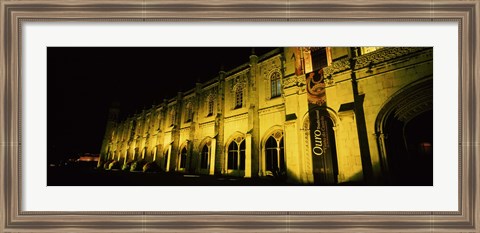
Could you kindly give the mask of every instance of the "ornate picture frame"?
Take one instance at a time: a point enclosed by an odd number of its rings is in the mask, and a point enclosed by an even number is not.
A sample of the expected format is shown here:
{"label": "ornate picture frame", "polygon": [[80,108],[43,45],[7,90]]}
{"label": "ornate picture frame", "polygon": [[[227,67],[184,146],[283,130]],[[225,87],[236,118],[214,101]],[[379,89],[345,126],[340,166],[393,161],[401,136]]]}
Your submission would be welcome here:
{"label": "ornate picture frame", "polygon": [[[477,154],[479,144],[477,127],[479,120],[477,112],[478,94],[477,90],[479,71],[479,14],[480,0],[410,1],[347,1],[340,3],[336,1],[280,1],[270,0],[258,2],[252,1],[204,1],[200,2],[188,0],[177,1],[91,0],[40,0],[36,1],[4,0],[0,2],[0,88],[0,138],[1,142],[0,153],[0,228],[2,232],[133,232],[219,232],[329,232],[333,231],[350,232],[366,231],[371,232],[399,231],[403,232],[420,231],[478,232],[479,205],[480,193],[478,189],[480,163]],[[272,21],[319,22],[456,22],[459,27],[459,138],[459,190],[458,211],[379,212],[375,211],[235,211],[197,211],[193,212],[173,211],[166,212],[148,211],[123,211],[79,212],[59,211],[39,212],[22,210],[22,156],[21,129],[22,125],[21,46],[22,23],[30,21],[48,22],[67,21],[81,22],[90,21],[129,21],[142,22],[169,21],[173,22],[184,21],[207,22],[211,21],[264,22]]]}

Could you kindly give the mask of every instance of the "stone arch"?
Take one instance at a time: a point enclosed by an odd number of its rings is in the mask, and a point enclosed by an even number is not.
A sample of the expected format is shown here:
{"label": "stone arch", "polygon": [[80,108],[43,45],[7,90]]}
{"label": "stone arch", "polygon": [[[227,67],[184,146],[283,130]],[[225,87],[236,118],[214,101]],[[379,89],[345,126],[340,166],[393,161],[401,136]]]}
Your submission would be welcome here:
{"label": "stone arch", "polygon": [[281,131],[282,135],[283,138],[283,134],[284,130],[282,126],[278,125],[275,125],[271,127],[267,130],[265,132],[264,136],[262,138],[262,144],[263,146],[266,141],[267,141],[269,136],[271,136],[274,132]]}
{"label": "stone arch", "polygon": [[[276,125],[268,129],[264,135],[261,140],[261,154],[260,152],[261,159],[259,160],[260,166],[259,164],[261,174],[262,176],[269,175],[277,175],[285,173],[286,175],[286,157],[284,148],[285,142],[284,129],[280,125]],[[280,149],[275,157],[267,155],[267,150],[271,149],[266,144],[274,140],[278,149]],[[279,168],[273,171],[273,167]],[[274,173],[277,172],[277,174]]]}
{"label": "stone arch", "polygon": [[[302,117],[302,123],[309,122],[309,116],[310,112],[316,109],[319,109],[326,110],[331,120],[333,121],[334,127],[336,127],[340,125],[340,119],[337,112],[333,109],[331,107],[325,106],[318,106],[314,108],[304,113],[304,114]],[[305,127],[304,124],[302,124],[302,127]],[[307,128],[301,128],[304,129],[309,129]]]}
{"label": "stone arch", "polygon": [[[210,167],[210,162],[212,154],[212,138],[208,136],[207,135],[199,144],[199,157],[197,167],[201,170],[208,170]],[[206,152],[205,150],[206,147]]]}
{"label": "stone arch", "polygon": [[234,140],[239,140],[241,139],[237,139],[240,137],[244,139],[241,140],[245,139],[246,134],[245,136],[245,134],[238,131],[235,132],[231,134],[231,136],[225,141],[227,142],[225,146],[225,147],[229,146],[227,144]]}
{"label": "stone arch", "polygon": [[[409,120],[408,118],[415,114],[416,111],[427,111],[424,109],[433,109],[433,80],[431,76],[417,81],[405,86],[396,92],[389,98],[383,103],[381,109],[377,115],[375,123],[375,128],[376,132],[381,132],[384,126],[387,117],[394,112],[396,112],[396,115],[403,116],[404,120]],[[402,105],[405,106],[401,109],[398,108],[402,103],[407,105]],[[407,108],[412,107],[414,108]]]}
{"label": "stone arch", "polygon": [[189,153],[188,148],[188,141],[184,141],[186,142],[182,143],[180,147],[179,147],[177,163],[176,166],[177,170],[181,171],[185,171],[187,167],[187,162],[188,158],[187,158]]}
{"label": "stone arch", "polygon": [[224,170],[224,174],[231,174],[239,176],[244,176],[245,172],[245,153],[241,153],[246,151],[245,145],[246,141],[246,135],[243,133],[237,131],[232,134],[226,141],[225,147]]}
{"label": "stone arch", "polygon": [[384,102],[377,116],[375,123],[375,130],[382,172],[387,179],[382,181],[398,184],[411,185],[433,185],[433,112],[433,80],[432,76],[427,76],[400,89]]}

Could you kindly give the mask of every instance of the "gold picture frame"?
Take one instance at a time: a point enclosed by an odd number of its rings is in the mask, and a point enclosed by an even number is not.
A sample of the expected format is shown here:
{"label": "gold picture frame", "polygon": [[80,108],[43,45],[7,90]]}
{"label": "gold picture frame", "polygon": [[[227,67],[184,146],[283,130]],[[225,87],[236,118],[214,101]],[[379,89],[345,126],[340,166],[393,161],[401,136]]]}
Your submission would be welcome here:
{"label": "gold picture frame", "polygon": [[[479,29],[480,0],[412,1],[381,1],[371,0],[342,2],[330,0],[280,1],[272,0],[256,1],[222,0],[201,1],[185,0],[177,1],[145,0],[141,1],[129,0],[1,0],[0,5],[0,89],[0,142],[0,231],[5,232],[205,232],[355,232],[361,231],[374,232],[396,231],[407,232],[479,232],[479,175],[480,161],[477,155],[479,144],[477,126],[480,119],[477,113],[477,105],[480,100],[476,88],[479,83],[480,36]],[[186,212],[177,211],[163,212],[148,211],[120,212],[70,212],[66,211],[36,212],[22,210],[21,151],[21,91],[21,35],[22,23],[30,21],[50,22],[55,21],[141,21],[236,21],[240,22],[277,21],[357,22],[362,21],[391,22],[456,22],[459,26],[459,135],[459,211],[379,212],[372,211],[364,212],[349,211],[337,212],[313,211],[269,211],[241,212],[208,211]]]}

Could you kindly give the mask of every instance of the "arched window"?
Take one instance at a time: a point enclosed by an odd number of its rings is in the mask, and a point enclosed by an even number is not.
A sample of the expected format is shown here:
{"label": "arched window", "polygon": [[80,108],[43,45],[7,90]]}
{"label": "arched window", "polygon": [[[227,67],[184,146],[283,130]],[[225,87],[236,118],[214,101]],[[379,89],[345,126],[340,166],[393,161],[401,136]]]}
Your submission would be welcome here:
{"label": "arched window", "polygon": [[160,112],[158,115],[158,120],[157,124],[158,123],[157,129],[158,131],[161,127],[162,129],[162,117],[160,116]]}
{"label": "arched window", "polygon": [[266,170],[271,171],[273,171],[278,168],[278,163],[277,156],[278,152],[277,148],[278,148],[277,142],[273,137],[269,137],[269,138],[266,143],[265,147],[266,161]]}
{"label": "arched window", "polygon": [[209,149],[207,145],[204,145],[203,150],[202,148],[201,159],[201,163],[200,165],[201,169],[207,169],[209,165]]}
{"label": "arched window", "polygon": [[188,103],[186,107],[186,111],[185,122],[191,122],[192,120],[193,111],[192,104],[190,103]]}
{"label": "arched window", "polygon": [[228,169],[238,169],[238,147],[237,143],[233,141],[234,142],[231,142],[228,148]]}
{"label": "arched window", "polygon": [[141,130],[141,123],[139,119],[137,118],[134,123],[135,123],[135,127],[134,128],[135,130],[134,135],[138,135],[139,133],[140,128]]}
{"label": "arched window", "polygon": [[143,131],[144,130],[143,134],[148,134],[150,126],[150,122],[149,118],[146,118],[144,121],[144,127]]}
{"label": "arched window", "polygon": [[281,175],[285,170],[284,148],[284,144],[282,135],[279,131],[273,135],[269,137],[265,144],[265,160],[266,170],[271,172],[275,175]]}
{"label": "arched window", "polygon": [[176,113],[174,109],[171,109],[170,114],[171,125],[172,127],[175,123]]}
{"label": "arched window", "polygon": [[243,88],[241,86],[237,86],[237,88],[235,90],[235,109],[241,108],[243,104]]}
{"label": "arched window", "polygon": [[213,115],[214,107],[214,101],[212,97],[211,96],[208,100],[208,107],[207,105],[208,109],[207,108],[208,112],[207,116],[211,116]]}
{"label": "arched window", "polygon": [[227,166],[228,170],[245,170],[245,150],[246,146],[245,144],[245,140],[242,140],[240,144],[237,143],[238,139],[237,141],[233,140],[230,144],[228,148],[228,162]]}
{"label": "arched window", "polygon": [[273,73],[270,79],[271,89],[271,98],[279,97],[281,94],[281,78],[280,73],[276,72],[274,73]]}
{"label": "arched window", "polygon": [[184,167],[185,169],[187,158],[187,150],[185,146],[181,151],[180,158],[179,168],[183,169]]}

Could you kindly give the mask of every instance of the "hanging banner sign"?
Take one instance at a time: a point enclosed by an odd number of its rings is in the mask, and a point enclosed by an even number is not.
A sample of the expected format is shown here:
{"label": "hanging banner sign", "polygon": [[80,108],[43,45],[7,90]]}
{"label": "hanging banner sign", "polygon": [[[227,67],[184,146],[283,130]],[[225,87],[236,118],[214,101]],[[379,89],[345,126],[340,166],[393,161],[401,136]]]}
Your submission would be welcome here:
{"label": "hanging banner sign", "polygon": [[309,111],[311,148],[313,173],[315,183],[322,184],[331,184],[335,183],[335,176],[334,162],[336,165],[336,155],[334,138],[333,123],[326,110],[327,102],[324,78],[323,73],[323,69],[320,69],[306,74],[306,86]]}
{"label": "hanging banner sign", "polygon": [[326,95],[325,84],[324,80],[323,69],[320,69],[306,74],[306,85],[307,95],[309,104],[311,104],[315,106],[326,106]]}

